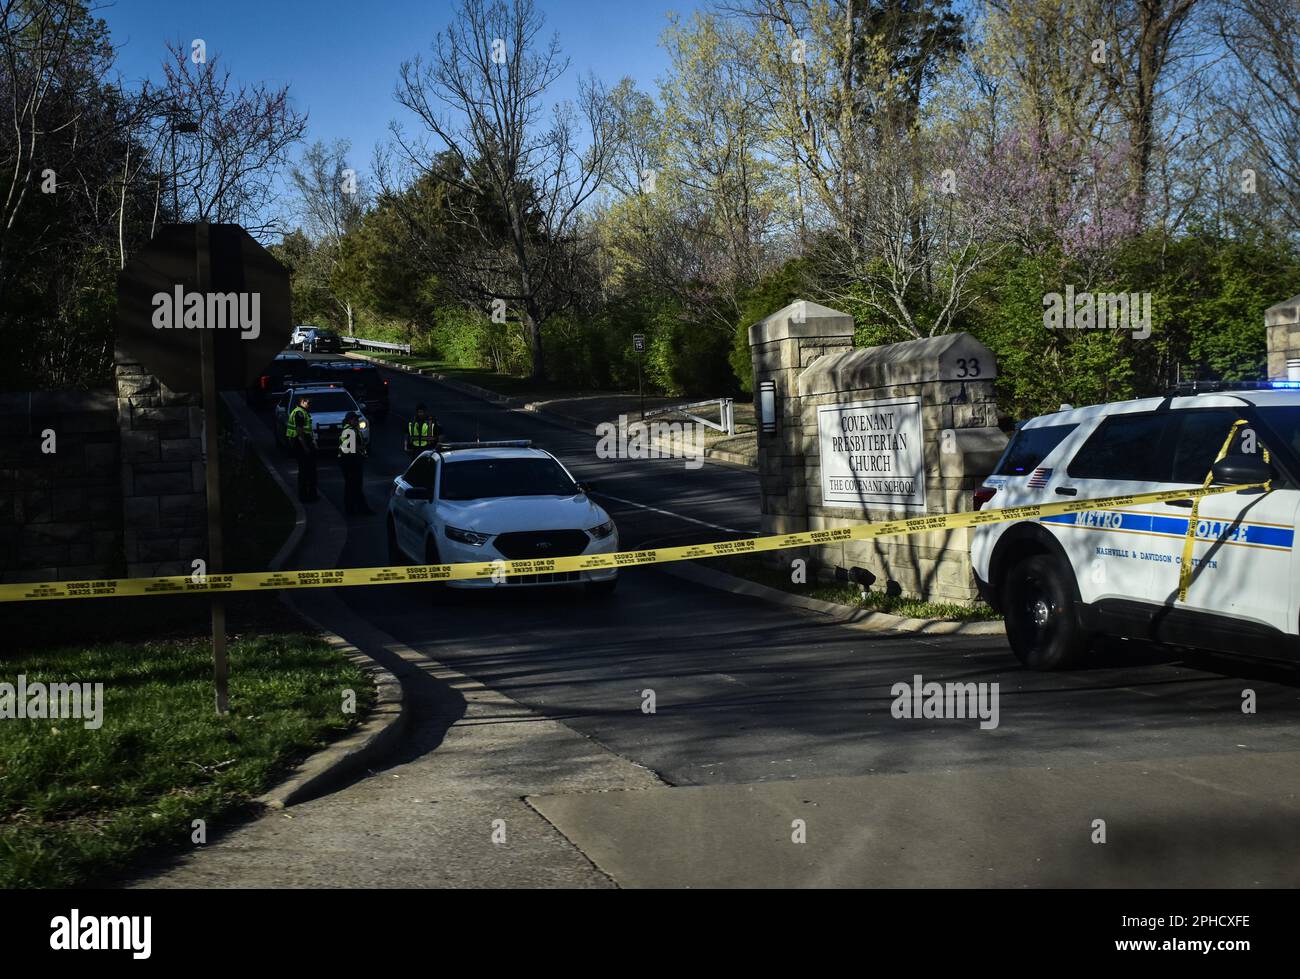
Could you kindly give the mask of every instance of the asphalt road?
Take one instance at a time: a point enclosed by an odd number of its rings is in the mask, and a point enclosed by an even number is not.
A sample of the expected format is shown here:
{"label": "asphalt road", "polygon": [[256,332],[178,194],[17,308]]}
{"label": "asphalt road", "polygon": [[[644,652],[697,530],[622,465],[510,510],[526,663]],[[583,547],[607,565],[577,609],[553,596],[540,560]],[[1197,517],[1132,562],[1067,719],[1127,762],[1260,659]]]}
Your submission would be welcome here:
{"label": "asphalt road", "polygon": [[[1039,675],[1021,669],[1000,637],[929,637],[861,632],[822,617],[690,585],[658,569],[630,569],[612,601],[588,601],[578,592],[550,589],[450,592],[405,585],[303,592],[290,601],[401,675],[410,722],[402,746],[377,769],[322,797],[217,832],[211,842],[137,879],[142,887],[650,887],[1300,886],[1300,761],[1295,670],[1172,655],[1119,643],[1087,670]],[[710,464],[692,473],[669,461],[597,460],[594,437],[474,400],[427,380],[390,373],[395,415],[376,431],[368,480],[374,516],[343,520],[338,470],[322,465],[323,494],[296,559],[301,567],[380,565],[386,560],[382,508],[392,476],[403,468],[400,418],[425,400],[453,438],[530,438],[627,503],[610,502],[626,546],[662,539],[712,539],[756,526],[756,475]],[[982,681],[999,684],[999,724],[984,731],[975,719],[907,720],[891,716],[892,686],[919,675],[926,681]],[[1245,689],[1257,696],[1256,713],[1240,710]],[[654,691],[656,710],[644,713],[646,691]]]}
{"label": "asphalt road", "polygon": [[[1296,750],[1299,697],[1294,670],[1205,657],[1188,658],[1121,643],[1105,651],[1093,669],[1041,675],[1020,669],[1001,637],[936,637],[863,633],[809,614],[690,585],[649,568],[627,571],[613,602],[591,602],[578,591],[550,589],[452,594],[436,599],[418,585],[343,590],[340,595],[356,613],[409,646],[564,724],[675,785],[732,783],[990,766],[1070,766],[1157,758]],[[558,455],[581,480],[598,483],[627,547],[651,541],[720,539],[722,530],[753,531],[757,524],[757,476],[751,472],[710,464],[694,472],[671,460],[601,460],[594,457],[595,436],[553,425],[528,412],[501,409],[428,380],[388,371],[394,413],[374,434],[367,480],[374,517],[351,519],[341,566],[372,566],[385,563],[382,508],[392,476],[403,470],[402,420],[418,400],[427,403],[451,439],[530,439]],[[900,720],[890,716],[891,686],[920,674],[927,681],[981,681],[1000,684],[998,728],[984,731],[972,720]],[[323,464],[322,490],[340,504],[341,480]],[[1246,688],[1257,695],[1257,713],[1241,712]],[[641,710],[647,689],[655,692],[656,712]]]}

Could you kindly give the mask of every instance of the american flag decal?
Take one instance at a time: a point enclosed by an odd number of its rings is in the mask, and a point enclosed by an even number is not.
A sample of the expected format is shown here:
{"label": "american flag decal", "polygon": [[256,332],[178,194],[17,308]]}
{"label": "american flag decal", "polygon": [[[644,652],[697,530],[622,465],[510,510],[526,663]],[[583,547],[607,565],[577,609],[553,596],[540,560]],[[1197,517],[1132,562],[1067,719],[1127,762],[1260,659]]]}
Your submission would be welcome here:
{"label": "american flag decal", "polygon": [[1045,487],[1053,472],[1052,468],[1038,468],[1033,471],[1027,483],[1028,488],[1041,488]]}

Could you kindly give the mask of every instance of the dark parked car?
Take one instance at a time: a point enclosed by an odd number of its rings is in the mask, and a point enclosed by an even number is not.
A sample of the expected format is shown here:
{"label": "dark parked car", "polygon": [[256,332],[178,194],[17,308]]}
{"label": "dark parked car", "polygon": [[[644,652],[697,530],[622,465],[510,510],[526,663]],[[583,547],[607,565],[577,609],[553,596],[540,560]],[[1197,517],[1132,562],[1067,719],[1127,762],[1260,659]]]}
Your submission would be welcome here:
{"label": "dark parked car", "polygon": [[302,349],[308,353],[319,353],[340,352],[343,346],[341,337],[334,330],[316,328],[304,332],[302,343]]}
{"label": "dark parked car", "polygon": [[293,383],[307,377],[312,364],[299,353],[280,353],[260,376],[249,392],[249,399],[252,403],[265,406],[272,403]]}
{"label": "dark parked car", "polygon": [[387,417],[390,409],[388,382],[375,366],[351,360],[311,361],[309,378],[324,384],[333,384],[344,387],[362,407],[367,416],[373,420],[380,421]]}

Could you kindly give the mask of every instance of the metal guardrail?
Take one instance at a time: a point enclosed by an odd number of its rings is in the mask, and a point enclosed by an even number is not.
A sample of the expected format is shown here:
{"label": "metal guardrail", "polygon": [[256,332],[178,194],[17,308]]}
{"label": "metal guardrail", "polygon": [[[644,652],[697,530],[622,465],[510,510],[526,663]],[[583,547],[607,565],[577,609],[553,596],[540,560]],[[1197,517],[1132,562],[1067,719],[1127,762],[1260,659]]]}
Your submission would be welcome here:
{"label": "metal guardrail", "polygon": [[401,353],[407,355],[411,354],[411,345],[383,342],[354,337],[346,337],[343,345],[350,347],[360,347],[364,349],[374,349]]}
{"label": "metal guardrail", "polygon": [[[666,406],[645,412],[643,417],[648,418],[667,413],[681,413],[695,421],[715,430],[731,435],[735,435],[734,408],[733,398],[718,398],[677,405]],[[718,422],[691,413],[688,409],[715,405],[719,406],[720,417]]]}

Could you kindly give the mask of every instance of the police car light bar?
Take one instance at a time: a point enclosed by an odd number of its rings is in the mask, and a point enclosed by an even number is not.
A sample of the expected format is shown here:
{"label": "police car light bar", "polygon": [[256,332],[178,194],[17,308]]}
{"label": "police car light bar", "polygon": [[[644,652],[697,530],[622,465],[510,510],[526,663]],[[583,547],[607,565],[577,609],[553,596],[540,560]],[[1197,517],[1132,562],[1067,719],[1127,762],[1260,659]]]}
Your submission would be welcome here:
{"label": "police car light bar", "polygon": [[500,448],[511,447],[524,448],[531,447],[531,440],[504,440],[502,441],[458,442],[446,442],[437,444],[440,450],[487,448]]}
{"label": "police car light bar", "polygon": [[1224,392],[1258,390],[1300,390],[1300,381],[1277,380],[1273,381],[1233,381],[1203,380],[1180,382],[1169,389],[1169,396]]}

